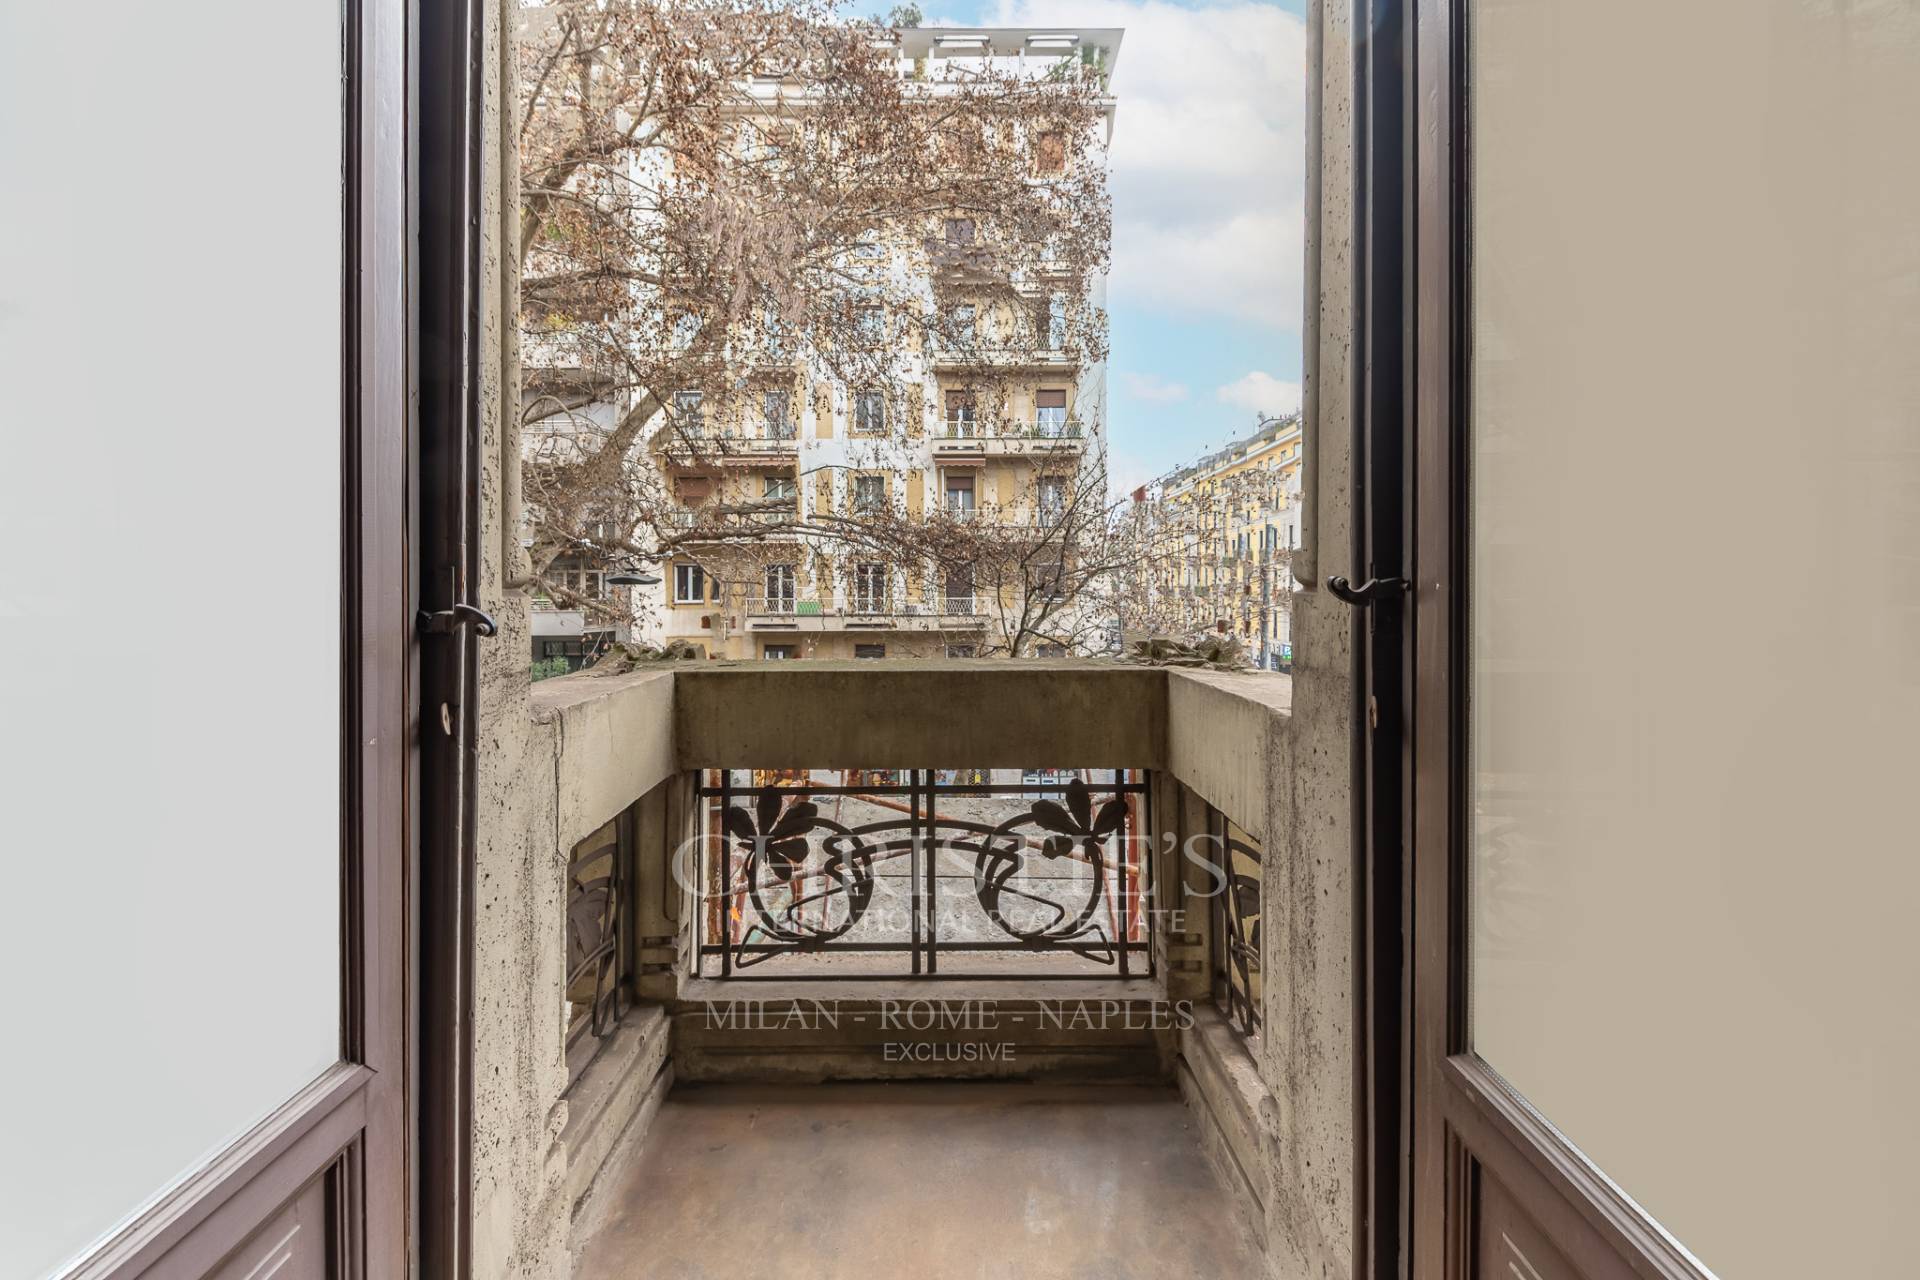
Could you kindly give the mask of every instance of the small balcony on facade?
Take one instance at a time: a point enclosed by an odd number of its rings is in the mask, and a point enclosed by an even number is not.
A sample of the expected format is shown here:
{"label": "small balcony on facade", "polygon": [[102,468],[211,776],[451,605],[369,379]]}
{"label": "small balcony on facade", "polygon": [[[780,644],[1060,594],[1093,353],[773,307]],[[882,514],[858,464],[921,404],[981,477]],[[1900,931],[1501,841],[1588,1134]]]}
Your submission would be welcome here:
{"label": "small balcony on facade", "polygon": [[989,369],[1001,372],[1029,371],[1057,376],[1071,376],[1080,367],[1080,352],[1073,348],[998,347],[978,344],[931,341],[928,362],[938,372],[959,372],[971,369]]}
{"label": "small balcony on facade", "polygon": [[1020,457],[1025,456],[1054,458],[1079,456],[1085,451],[1086,440],[1078,424],[1043,418],[1024,424],[992,424],[949,420],[941,424],[941,432],[930,442],[935,463],[973,459]]}
{"label": "small balcony on facade", "polygon": [[[534,718],[554,758],[550,778],[567,958],[533,1008],[535,1026],[551,1025],[561,1126],[552,1140],[577,1277],[887,1273],[891,1233],[862,1231],[865,1216],[903,1194],[921,1220],[922,1275],[969,1275],[967,1238],[992,1231],[1012,1276],[1130,1256],[1141,1275],[1258,1276],[1269,1224],[1274,1061],[1273,931],[1262,931],[1269,847],[1290,804],[1286,774],[1271,769],[1291,715],[1284,677],[1057,662],[734,662],[544,681],[534,689]],[[713,1186],[754,1207],[743,1222],[784,1222],[777,1239],[712,1233]],[[755,600],[766,616],[804,620],[799,601]],[[1034,1236],[1032,1213],[1055,1224]]]}
{"label": "small balcony on facade", "polygon": [[901,78],[923,84],[935,95],[945,82],[969,80],[988,64],[1000,73],[1019,77],[1060,76],[1063,67],[1077,67],[1104,85],[1117,61],[1122,29],[1089,28],[926,28],[903,30],[898,42],[880,46],[896,55]]}
{"label": "small balcony on facade", "polygon": [[743,605],[743,620],[748,630],[758,632],[820,633],[837,632],[904,632],[979,631],[988,626],[984,603],[973,595],[936,596],[924,601],[897,600],[889,593],[865,596],[855,593],[841,606],[777,595],[749,596]]}
{"label": "small balcony on facade", "polygon": [[798,455],[798,431],[791,422],[769,424],[757,422],[722,426],[708,424],[684,426],[660,436],[656,443],[656,452],[667,466],[677,469],[694,469],[710,466],[765,467],[793,464]]}

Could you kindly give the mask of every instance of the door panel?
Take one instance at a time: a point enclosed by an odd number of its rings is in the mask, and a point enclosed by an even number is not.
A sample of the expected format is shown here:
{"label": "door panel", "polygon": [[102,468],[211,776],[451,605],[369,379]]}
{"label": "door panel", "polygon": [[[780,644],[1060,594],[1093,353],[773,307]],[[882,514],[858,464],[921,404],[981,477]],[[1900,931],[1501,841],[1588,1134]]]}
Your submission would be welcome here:
{"label": "door panel", "polygon": [[1526,1213],[1499,1177],[1476,1162],[1472,1168],[1475,1276],[1507,1280],[1574,1280],[1582,1275],[1552,1242],[1547,1233]]}
{"label": "door panel", "polygon": [[[11,399],[1,415],[0,528],[14,553],[0,583],[0,759],[9,864],[0,904],[0,974],[21,1039],[0,1070],[0,1088],[15,1103],[0,1150],[0,1272],[10,1276],[403,1275],[406,1261],[405,918],[408,739],[406,7],[386,0],[304,6],[263,27],[257,6],[222,0],[166,8],[109,0],[86,14],[20,5],[0,10],[1,215],[18,221],[0,240],[0,349]],[[56,55],[82,33],[89,53],[77,63]]]}
{"label": "door panel", "polygon": [[1418,9],[1413,596],[1414,1274],[1702,1275],[1892,1274],[1908,1253],[1904,1207],[1920,1195],[1920,1114],[1901,1082],[1920,1072],[1905,908],[1920,892],[1909,817],[1920,654],[1920,362],[1920,161],[1909,134],[1920,113],[1920,7],[1718,0],[1678,7],[1649,0],[1430,0]]}
{"label": "door panel", "polygon": [[[85,77],[45,52],[73,38],[73,14],[51,7],[6,5],[0,27],[0,118],[7,121],[0,208],[19,221],[0,241],[0,347],[9,392],[0,492],[8,559],[0,626],[0,759],[9,868],[0,917],[0,973],[48,975],[11,989],[7,1005],[29,1038],[3,1068],[7,1095],[38,1100],[9,1121],[0,1188],[13,1227],[0,1235],[0,1273],[38,1275],[69,1260],[265,1117],[339,1057],[340,627],[294,627],[261,644],[262,603],[339,579],[342,395],[340,14],[320,5],[260,34],[259,57],[234,60],[221,47],[256,14],[244,0],[216,0],[175,9],[104,0],[89,19],[116,36],[97,45]],[[239,155],[252,155],[246,217],[208,208],[208,179]],[[276,112],[235,112],[232,101],[271,98]],[[124,1087],[127,1060],[143,1063],[144,1087]],[[266,951],[274,965],[235,962]]]}
{"label": "door panel", "polygon": [[327,1186],[324,1179],[316,1179],[271,1219],[233,1255],[208,1274],[208,1280],[328,1280],[337,1261],[328,1240]]}

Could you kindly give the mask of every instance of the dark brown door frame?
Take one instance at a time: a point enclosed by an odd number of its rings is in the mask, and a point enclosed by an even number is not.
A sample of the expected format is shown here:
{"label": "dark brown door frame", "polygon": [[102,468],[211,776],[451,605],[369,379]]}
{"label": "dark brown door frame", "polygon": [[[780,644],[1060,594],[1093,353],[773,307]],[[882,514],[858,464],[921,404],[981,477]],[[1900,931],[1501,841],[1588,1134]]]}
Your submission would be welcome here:
{"label": "dark brown door frame", "polygon": [[[418,24],[418,382],[420,441],[417,520],[418,596],[424,611],[444,613],[472,603],[479,574],[481,240],[484,55],[482,11],[477,0],[420,0]],[[419,929],[416,946],[418,1061],[418,1273],[436,1280],[462,1280],[470,1273],[474,824],[478,633],[468,612],[446,629],[422,630],[419,651]]]}
{"label": "dark brown door frame", "polygon": [[339,1060],[246,1134],[130,1221],[68,1273],[89,1280],[200,1276],[221,1267],[318,1180],[324,1182],[327,1222],[323,1246],[328,1273],[354,1280],[400,1280],[409,1273],[409,1134],[407,974],[410,580],[407,528],[409,323],[408,10],[405,0],[347,0],[343,7],[344,124],[342,369],[341,748],[341,1019]]}
{"label": "dark brown door frame", "polygon": [[1409,105],[1411,181],[1404,190],[1411,251],[1402,325],[1412,338],[1409,503],[1412,579],[1405,633],[1411,656],[1408,895],[1410,908],[1410,1179],[1406,1274],[1418,1280],[1461,1280],[1480,1273],[1479,1237],[1484,1229],[1528,1233],[1541,1250],[1532,1257],[1541,1274],[1608,1280],[1710,1280],[1660,1228],[1472,1051],[1468,1018],[1468,863],[1471,847],[1468,735],[1470,557],[1470,214],[1466,0],[1407,0],[1414,22],[1401,99]]}
{"label": "dark brown door frame", "polygon": [[[1402,1276],[1408,1211],[1407,1084],[1407,804],[1411,762],[1408,738],[1410,672],[1403,597],[1389,589],[1355,611],[1353,828],[1356,842],[1355,953],[1355,1276],[1386,1280]],[[1353,456],[1353,562],[1361,578],[1392,582],[1407,575],[1411,328],[1407,307],[1411,253],[1406,195],[1410,160],[1408,80],[1412,14],[1406,0],[1363,0],[1354,13],[1355,254]]]}

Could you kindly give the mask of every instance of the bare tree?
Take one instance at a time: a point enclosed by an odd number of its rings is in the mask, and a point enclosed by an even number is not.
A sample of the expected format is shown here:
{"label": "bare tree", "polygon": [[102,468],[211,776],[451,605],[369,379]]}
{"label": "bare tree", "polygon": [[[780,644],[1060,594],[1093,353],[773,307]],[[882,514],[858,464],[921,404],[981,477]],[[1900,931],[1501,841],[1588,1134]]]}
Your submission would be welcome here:
{"label": "bare tree", "polygon": [[[602,607],[566,575],[581,558],[651,560],[699,546],[703,563],[747,584],[769,553],[745,549],[802,533],[793,503],[720,496],[692,505],[673,489],[673,476],[735,446],[748,424],[820,386],[877,388],[898,424],[919,420],[927,389],[910,381],[911,356],[939,352],[947,378],[965,383],[988,416],[1006,402],[1011,376],[1044,352],[1072,351],[1083,362],[1105,358],[1104,316],[1090,301],[1090,282],[1104,269],[1111,224],[1100,137],[1106,90],[1101,71],[1067,58],[1042,77],[982,66],[936,79],[900,63],[891,28],[836,16],[830,4],[781,0],[556,0],[527,6],[519,45],[524,484],[535,587],[566,606]],[[892,520],[811,522],[854,548],[892,537]]]}

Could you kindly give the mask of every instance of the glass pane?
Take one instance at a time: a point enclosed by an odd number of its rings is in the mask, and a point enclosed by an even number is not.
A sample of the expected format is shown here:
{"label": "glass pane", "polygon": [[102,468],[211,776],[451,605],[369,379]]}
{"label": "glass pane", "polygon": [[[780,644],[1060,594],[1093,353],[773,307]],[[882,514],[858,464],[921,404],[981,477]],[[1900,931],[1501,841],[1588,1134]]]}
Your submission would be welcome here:
{"label": "glass pane", "polygon": [[0,415],[0,534],[11,551],[0,584],[0,771],[8,883],[0,898],[0,969],[8,974],[9,1042],[0,1087],[11,1103],[0,1148],[0,1275],[48,1275],[271,1112],[339,1057],[341,424],[342,30],[338,4],[289,5],[262,23],[259,6],[234,0],[178,5],[102,0],[77,29],[73,11],[39,4],[0,7],[0,212],[0,363],[10,399]]}
{"label": "glass pane", "polygon": [[[1909,1154],[1920,1137],[1909,1089],[1920,1070],[1909,910],[1920,893],[1911,814],[1920,706],[1920,218],[1912,122],[1920,118],[1920,30],[1910,6],[1719,0],[1694,3],[1480,0],[1472,5],[1474,208],[1472,1040],[1477,1051],[1713,1270],[1748,1280],[1890,1274],[1920,1182]],[[1793,1239],[1763,1224],[1819,1223]],[[1815,1116],[1788,1109],[1819,1085]]]}

